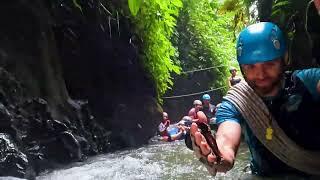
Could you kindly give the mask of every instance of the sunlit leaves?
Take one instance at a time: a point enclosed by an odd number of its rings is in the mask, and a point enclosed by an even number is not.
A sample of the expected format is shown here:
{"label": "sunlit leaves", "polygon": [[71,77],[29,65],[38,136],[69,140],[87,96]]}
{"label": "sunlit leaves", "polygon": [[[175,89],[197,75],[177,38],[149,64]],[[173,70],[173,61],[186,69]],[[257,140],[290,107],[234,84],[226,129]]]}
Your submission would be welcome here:
{"label": "sunlit leaves", "polygon": [[129,8],[130,11],[133,16],[136,16],[140,8],[142,1],[143,0],[128,0],[128,4]]}
{"label": "sunlit leaves", "polygon": [[171,42],[171,36],[173,35],[176,24],[176,18],[178,17],[180,8],[182,7],[182,0],[147,0],[142,3],[140,7],[140,11],[134,19],[136,26],[136,33],[142,38],[143,44],[143,51],[142,55],[143,63],[147,70],[149,71],[152,78],[155,82],[157,88],[158,96],[159,97],[165,93],[165,91],[173,85],[173,83],[170,72],[176,73],[180,73],[180,67],[174,64],[173,60],[177,55],[176,49],[173,46]]}
{"label": "sunlit leaves", "polygon": [[234,40],[235,38],[237,33],[241,31],[249,22],[249,12],[248,5],[253,3],[248,1],[242,0],[225,0],[219,9],[220,13],[224,13],[223,14],[227,12],[232,13],[234,17],[233,20]]}
{"label": "sunlit leaves", "polygon": [[239,3],[242,3],[238,0],[226,0],[222,5],[221,9],[227,11],[237,11],[238,8],[239,10]]}
{"label": "sunlit leaves", "polygon": [[[242,25],[237,24],[232,26],[232,23],[235,12],[225,12],[219,11],[221,4],[214,0],[209,1],[205,0],[145,0],[138,6],[136,0],[128,1],[130,12],[134,15],[133,20],[135,26],[136,34],[142,39],[143,46],[141,54],[145,68],[148,70],[157,87],[158,97],[160,97],[172,86],[173,82],[171,77],[171,73],[180,73],[180,67],[177,65],[185,66],[186,62],[182,61],[180,62],[174,59],[178,57],[184,60],[188,59],[192,61],[186,63],[195,68],[203,68],[215,65],[228,65],[230,60],[235,58],[235,54],[233,38],[233,34],[235,27]],[[217,79],[214,85],[221,85],[225,84],[226,67],[212,70]],[[184,47],[178,52],[171,42],[173,35],[181,42],[178,46]],[[229,6],[235,6],[238,12],[246,13],[246,11],[241,11],[244,5],[235,1],[231,1],[235,4],[229,4]],[[176,30],[177,22],[178,17],[183,24],[180,29]],[[242,22],[245,21],[244,15],[239,15],[238,19]],[[184,15],[179,15],[180,9]]]}
{"label": "sunlit leaves", "polygon": [[180,58],[184,61],[182,65],[185,70],[190,70],[214,66],[225,65],[224,67],[215,68],[210,70],[215,79],[211,84],[214,87],[224,86],[226,82],[226,78],[227,74],[226,70],[230,60],[235,58],[235,52],[233,38],[233,26],[230,25],[233,19],[233,14],[228,12],[221,14],[217,13],[220,6],[214,1],[209,2],[206,0],[192,1],[194,0],[185,0],[183,9],[180,16],[179,31],[180,35],[178,40],[178,44],[180,53]]}

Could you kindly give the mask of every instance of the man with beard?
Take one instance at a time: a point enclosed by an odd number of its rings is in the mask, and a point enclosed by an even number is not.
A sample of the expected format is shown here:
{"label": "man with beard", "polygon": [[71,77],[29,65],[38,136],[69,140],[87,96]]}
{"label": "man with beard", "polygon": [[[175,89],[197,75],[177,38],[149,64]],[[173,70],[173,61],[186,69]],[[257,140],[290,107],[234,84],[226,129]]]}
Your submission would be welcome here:
{"label": "man with beard", "polygon": [[270,22],[261,22],[247,27],[240,33],[237,43],[237,59],[245,80],[232,87],[224,98],[216,114],[218,129],[216,135],[216,141],[219,151],[214,150],[194,122],[191,126],[191,138],[193,142],[193,149],[196,155],[205,165],[210,173],[214,175],[218,172],[225,172],[231,169],[234,163],[241,139],[242,130],[251,154],[251,166],[252,173],[263,176],[267,176],[283,174],[292,174],[305,176],[320,175],[320,136],[319,132],[320,123],[318,113],[320,109],[320,69],[316,68],[294,71],[290,73],[284,73],[284,62],[287,54],[284,36],[278,26]]}

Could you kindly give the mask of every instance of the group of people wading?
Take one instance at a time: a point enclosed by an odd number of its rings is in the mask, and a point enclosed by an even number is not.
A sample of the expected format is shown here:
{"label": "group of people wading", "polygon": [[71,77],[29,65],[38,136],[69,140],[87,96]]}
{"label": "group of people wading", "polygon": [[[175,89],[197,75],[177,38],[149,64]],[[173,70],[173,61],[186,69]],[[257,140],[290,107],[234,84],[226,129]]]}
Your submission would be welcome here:
{"label": "group of people wading", "polygon": [[[163,116],[158,128],[159,133],[162,141],[166,141],[169,142],[177,140],[185,139],[186,135],[190,135],[189,134],[190,127],[192,123],[204,123],[208,125],[216,124],[216,120],[215,116],[217,108],[221,104],[213,105],[211,102],[211,96],[208,94],[204,94],[202,97],[202,101],[197,99],[193,101],[193,107],[189,110],[188,115],[183,117],[178,123],[172,125],[167,112],[163,112]],[[229,88],[240,82],[244,78],[237,76],[237,72],[236,68],[232,67],[229,70],[231,75],[228,79]]]}
{"label": "group of people wading", "polygon": [[189,132],[191,124],[194,123],[206,123],[204,124],[214,123],[215,121],[216,106],[212,104],[211,103],[211,98],[209,94],[204,94],[202,97],[202,101],[200,100],[194,100],[193,105],[193,107],[189,110],[188,115],[183,117],[178,123],[172,125],[167,112],[163,112],[163,117],[160,124],[159,123],[158,129],[162,138],[161,139],[161,140],[166,141],[171,141],[184,139]]}
{"label": "group of people wading", "polygon": [[[285,73],[287,58],[287,48],[285,36],[276,24],[269,22],[260,22],[247,27],[239,34],[236,46],[238,63],[243,76],[243,80],[237,78],[235,69],[230,70],[234,75],[229,78],[229,85],[232,86],[224,97],[220,105],[215,111],[215,120],[218,127],[215,136],[216,144],[212,144],[204,134],[199,122],[204,122],[205,113],[198,110],[202,102],[197,100],[194,105],[194,110],[190,110],[189,116],[193,118],[190,130],[190,135],[185,135],[191,138],[189,146],[197,157],[206,167],[209,173],[214,175],[218,172],[226,172],[232,169],[235,162],[237,153],[241,140],[241,131],[244,135],[245,141],[248,145],[251,155],[251,162],[250,166],[253,174],[264,176],[272,176],[282,174],[294,174],[308,178],[312,176],[320,176],[320,135],[319,131],[320,123],[319,113],[320,109],[320,68],[303,69]],[[194,113],[198,111],[203,113]]]}

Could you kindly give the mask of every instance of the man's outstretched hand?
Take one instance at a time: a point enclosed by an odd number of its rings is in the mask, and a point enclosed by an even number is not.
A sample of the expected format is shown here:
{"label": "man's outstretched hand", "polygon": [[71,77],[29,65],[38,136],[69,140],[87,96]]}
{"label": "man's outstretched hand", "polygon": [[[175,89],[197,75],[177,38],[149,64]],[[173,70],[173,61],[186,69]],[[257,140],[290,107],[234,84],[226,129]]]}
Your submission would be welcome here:
{"label": "man's outstretched hand", "polygon": [[[217,172],[225,172],[231,169],[233,165],[233,157],[229,158],[228,152],[227,150],[227,154],[225,154],[220,147],[218,143],[218,145],[222,158],[221,160],[215,155],[210,147],[207,142],[205,138],[201,133],[196,123],[191,124],[190,134],[193,148],[195,156],[205,165],[208,171],[211,175],[215,176]],[[224,155],[224,153],[226,157],[225,159]]]}

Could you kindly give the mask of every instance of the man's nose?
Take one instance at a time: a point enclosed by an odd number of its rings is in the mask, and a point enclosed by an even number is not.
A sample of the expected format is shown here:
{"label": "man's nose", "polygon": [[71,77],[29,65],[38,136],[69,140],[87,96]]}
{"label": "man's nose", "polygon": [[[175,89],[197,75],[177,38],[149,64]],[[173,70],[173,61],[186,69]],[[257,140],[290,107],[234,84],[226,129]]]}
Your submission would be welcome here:
{"label": "man's nose", "polygon": [[265,75],[265,70],[262,65],[258,65],[257,64],[256,69],[255,73],[256,72],[255,74],[257,79],[264,79]]}

